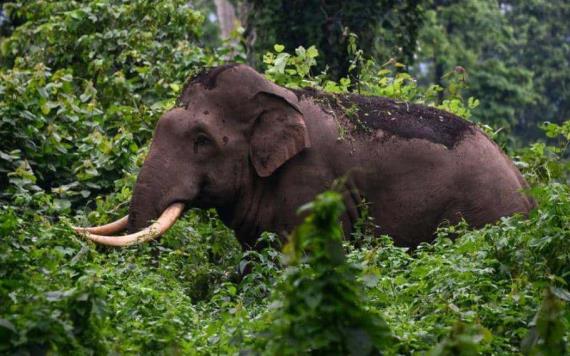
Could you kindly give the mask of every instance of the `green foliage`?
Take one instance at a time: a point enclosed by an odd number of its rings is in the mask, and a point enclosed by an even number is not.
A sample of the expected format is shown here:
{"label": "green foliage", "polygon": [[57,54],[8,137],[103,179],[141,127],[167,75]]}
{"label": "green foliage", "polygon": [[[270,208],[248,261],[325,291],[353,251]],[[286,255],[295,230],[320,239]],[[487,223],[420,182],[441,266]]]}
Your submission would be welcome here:
{"label": "green foliage", "polygon": [[488,330],[482,327],[474,325],[467,325],[461,322],[458,322],[453,326],[449,336],[446,337],[432,349],[428,353],[428,355],[478,355],[483,351],[481,345],[482,344],[488,342],[491,337],[491,335]]}
{"label": "green foliage", "polygon": [[363,46],[367,47],[369,54],[382,58],[395,57],[408,63],[412,62],[418,34],[423,18],[423,1],[402,1],[394,2],[370,0],[362,1],[342,1],[338,0],[325,2],[315,0],[305,1],[245,0],[236,2],[247,4],[249,11],[245,14],[247,25],[246,31],[250,60],[256,65],[259,61],[258,56],[271,49],[274,43],[280,43],[289,48],[306,47],[313,43],[323,58],[318,67],[320,71],[328,68],[330,77],[336,80],[348,76],[351,56],[347,51],[352,33],[356,34]]}
{"label": "green foliage", "polygon": [[[345,77],[356,83],[357,75],[351,68],[355,53],[351,43],[355,38],[377,64],[392,58],[407,65],[422,87],[427,87],[434,83],[441,88],[450,88],[446,73],[453,72],[456,67],[462,67],[469,75],[466,96],[480,99],[480,108],[472,112],[472,120],[517,134],[510,141],[535,139],[541,135],[538,125],[546,120],[560,124],[570,117],[570,75],[567,69],[570,64],[569,26],[570,6],[565,0],[510,0],[506,1],[482,0],[452,1],[435,0],[415,1],[365,1],[353,2],[329,1],[325,3],[317,1],[237,1],[247,4],[247,39],[250,62],[258,66],[260,54],[270,50],[275,42],[290,48],[315,44],[322,57],[316,69],[320,72],[328,65],[330,77],[337,81]],[[439,102],[443,101],[445,92],[439,91],[438,96]]]}
{"label": "green foliage", "polygon": [[277,285],[277,296],[272,306],[275,310],[268,321],[267,339],[264,352],[270,354],[304,354],[310,352],[316,354],[342,354],[367,355],[389,348],[393,342],[387,325],[375,310],[367,308],[361,284],[355,280],[357,269],[346,262],[342,244],[343,235],[339,220],[344,210],[341,194],[334,192],[326,192],[316,197],[313,202],[301,207],[300,212],[310,212],[304,222],[297,227],[284,251],[289,267],[284,273],[283,281]]}
{"label": "green foliage", "polygon": [[317,64],[316,58],[319,54],[314,45],[308,48],[300,47],[296,48],[294,56],[284,51],[285,46],[277,44],[274,47],[275,53],[271,52],[267,52],[263,57],[263,61],[267,68],[265,72],[267,78],[279,84],[294,88],[302,88],[314,84],[309,80],[311,68]]}
{"label": "green foliage", "polygon": [[528,335],[523,341],[522,347],[525,354],[538,355],[563,355],[570,351],[563,340],[564,336],[565,325],[562,321],[564,317],[563,303],[557,296],[568,302],[570,301],[570,295],[567,291],[554,289],[547,289],[540,309],[531,323],[531,329]]}
{"label": "green foliage", "polygon": [[568,43],[570,28],[567,18],[570,14],[570,5],[564,0],[501,1],[483,0],[453,1],[430,0],[426,8],[423,25],[420,30],[414,72],[424,84],[436,82],[443,87],[446,80],[444,74],[461,65],[470,74],[467,94],[481,100],[480,109],[474,112],[474,120],[515,131],[517,135],[526,139],[539,137],[541,133],[537,126],[545,120],[561,123],[570,117],[568,84],[570,80],[568,69],[570,62],[570,47]]}
{"label": "green foliage", "polygon": [[518,150],[519,158],[515,161],[525,174],[525,176],[531,185],[539,184],[541,182],[559,182],[567,184],[570,180],[570,162],[565,159],[570,141],[570,120],[560,125],[553,123],[546,122],[542,127],[548,137],[554,141],[558,141],[557,146],[549,145],[543,142],[538,142],[533,144],[529,147]]}
{"label": "green foliage", "polygon": [[50,350],[57,353],[118,353],[191,351],[187,327],[197,328],[201,320],[195,316],[202,310],[198,302],[214,295],[216,286],[236,277],[231,270],[239,261],[237,242],[218,220],[201,213],[192,213],[167,234],[161,244],[141,246],[123,250],[96,250],[92,244],[81,240],[72,232],[66,222],[52,223],[43,217],[35,215],[18,216],[11,208],[0,210],[0,232],[3,236],[0,251],[0,353],[24,352],[31,353]]}
{"label": "green foliage", "polygon": [[464,67],[469,74],[469,95],[474,96],[481,100],[481,109],[476,112],[475,117],[478,121],[497,126],[515,125],[517,117],[515,111],[518,106],[531,102],[534,96],[530,72],[511,59],[507,46],[513,35],[508,28],[508,22],[501,13],[499,5],[496,1],[478,0],[471,0],[460,2],[449,2],[433,0],[426,12],[426,20],[420,35],[418,57],[418,75],[428,76],[428,82],[436,82],[442,87],[447,80],[445,73],[452,71],[458,66]]}
{"label": "green foliage", "polygon": [[[497,354],[519,352],[531,341],[540,348],[551,334],[548,345],[568,344],[570,309],[567,302],[570,259],[567,238],[570,234],[570,191],[567,185],[544,186],[537,197],[539,208],[528,220],[521,217],[504,219],[500,224],[475,231],[464,226],[444,228],[435,244],[422,246],[413,254],[394,246],[387,236],[362,240],[358,247],[345,241],[346,261],[339,243],[338,220],[312,218],[320,224],[332,223],[319,229],[338,237],[330,242],[305,225],[304,234],[292,242],[286,257],[295,264],[281,270],[277,252],[271,248],[247,253],[241,266],[249,265],[252,272],[239,282],[236,273],[241,253],[234,238],[213,215],[194,211],[171,230],[160,242],[121,250],[98,249],[74,235],[65,222],[55,224],[31,211],[24,216],[10,208],[3,208],[0,215],[0,300],[0,338],[3,352],[46,350],[73,353],[81,352],[158,353],[234,353],[259,348],[261,340],[288,329],[293,320],[300,331],[311,332],[319,338],[303,333],[300,340],[309,343],[327,339],[337,328],[329,329],[330,323],[318,323],[320,316],[333,315],[344,320],[346,310],[367,310],[363,320],[380,313],[396,337],[389,352],[406,353],[429,351],[440,355],[457,349]],[[551,284],[556,307],[539,320],[549,320],[546,327],[536,328],[543,293]],[[283,353],[299,351],[300,343],[283,349]],[[322,309],[327,305],[342,305],[355,309]],[[559,334],[545,333],[553,324]],[[337,291],[324,293],[325,285]],[[452,244],[449,236],[461,236]]]}
{"label": "green foliage", "polygon": [[563,0],[535,0],[529,1],[512,0],[504,2],[507,8],[506,15],[511,26],[514,40],[509,47],[516,61],[522,65],[525,69],[532,72],[532,81],[533,89],[537,94],[532,101],[517,111],[518,115],[517,122],[519,127],[518,134],[530,137],[537,135],[536,125],[546,120],[555,122],[559,124],[570,118],[570,92],[568,85],[570,81],[570,72],[567,68],[570,64],[570,45],[568,38],[570,31],[570,22],[566,20],[570,15],[570,3]]}
{"label": "green foliage", "polygon": [[[437,85],[432,85],[427,88],[419,87],[415,79],[408,73],[400,71],[405,66],[393,59],[381,65],[376,64],[372,59],[366,59],[354,40],[351,44],[351,50],[354,55],[350,68],[351,76],[340,78],[338,82],[331,80],[327,74],[323,72],[315,76],[311,74],[311,69],[315,67],[319,53],[313,45],[307,49],[301,47],[295,48],[295,55],[289,54],[283,45],[274,45],[275,52],[268,52],[264,55],[265,73],[267,78],[281,85],[293,88],[302,88],[309,87],[332,93],[341,93],[356,92],[363,95],[382,96],[404,101],[416,102],[437,107],[453,113],[466,119],[470,119],[472,110],[479,106],[479,100],[472,97],[464,99],[463,91],[466,86],[466,74],[464,68],[458,67],[444,76],[448,79],[448,85],[445,89]],[[447,90],[447,95],[440,100],[440,93]]]}
{"label": "green foliage", "polygon": [[216,63],[217,58],[196,45],[203,16],[186,6],[187,1],[138,1],[94,0],[85,2],[71,1],[25,1],[5,4],[7,15],[21,23],[8,38],[3,38],[0,47],[0,186],[4,193],[2,199],[18,196],[18,205],[31,200],[22,193],[22,189],[32,192],[52,191],[59,200],[54,209],[62,210],[87,198],[113,189],[113,182],[124,175],[124,170],[132,172],[143,154],[156,120],[165,109],[171,106],[187,77],[205,65]]}
{"label": "green foliage", "polygon": [[[464,225],[441,229],[435,244],[424,244],[411,256],[402,249],[394,247],[388,237],[374,240],[371,245],[355,249],[350,255],[351,260],[361,262],[365,268],[363,278],[370,288],[368,293],[376,308],[382,311],[388,324],[399,339],[399,353],[430,349],[437,354],[457,354],[458,346],[467,353],[474,350],[478,353],[505,353],[520,352],[520,343],[529,333],[530,322],[539,308],[543,289],[550,284],[560,285],[562,289],[558,295],[563,296],[568,292],[570,253],[566,240],[569,235],[568,212],[570,191],[567,186],[556,185],[543,188],[545,192],[537,197],[539,208],[529,219],[518,217],[503,219],[500,224],[477,230],[470,230]],[[557,321],[564,331],[557,341],[568,344],[570,307],[557,297],[561,309]],[[461,236],[453,243],[449,237]]]}

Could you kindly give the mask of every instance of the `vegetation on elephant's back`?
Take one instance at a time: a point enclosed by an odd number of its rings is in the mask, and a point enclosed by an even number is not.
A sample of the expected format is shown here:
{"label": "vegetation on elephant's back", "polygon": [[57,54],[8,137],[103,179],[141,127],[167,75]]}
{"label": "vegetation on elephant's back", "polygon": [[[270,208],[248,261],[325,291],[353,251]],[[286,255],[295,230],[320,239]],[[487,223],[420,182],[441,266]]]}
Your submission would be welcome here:
{"label": "vegetation on elephant's back", "polygon": [[[539,143],[511,154],[531,184],[539,208],[527,219],[519,217],[504,218],[499,224],[473,231],[462,225],[442,228],[436,242],[411,252],[394,246],[389,237],[370,235],[365,213],[361,218],[362,229],[340,247],[334,213],[339,206],[333,194],[320,197],[313,205],[313,215],[328,211],[323,221],[313,216],[297,231],[288,254],[290,265],[282,266],[283,255],[273,248],[241,253],[233,234],[209,211],[192,211],[158,242],[121,250],[101,249],[80,239],[70,230],[69,222],[102,223],[125,212],[138,163],[142,160],[156,119],[173,101],[189,74],[225,58],[225,49],[209,52],[200,46],[200,15],[181,1],[134,1],[94,0],[85,2],[23,1],[5,6],[16,27],[10,37],[1,38],[0,103],[0,353],[161,353],[208,354],[267,353],[300,354],[318,350],[367,351],[373,345],[389,354],[423,352],[434,354],[493,353],[565,354],[570,336],[570,190],[568,186],[568,163],[561,158],[570,138],[570,125],[547,124],[543,127],[558,146]],[[455,85],[440,102],[440,87],[421,88],[393,62],[381,66],[360,59],[359,83],[353,89],[363,93],[435,105],[468,118],[478,101],[462,99],[463,72],[449,77]],[[266,55],[266,76],[281,84],[293,87],[313,86],[333,93],[348,92],[353,86],[349,79],[334,80],[310,74],[319,52],[299,48],[293,56],[277,45],[275,53]],[[109,195],[83,211],[101,191]],[[264,234],[266,246],[276,241],[274,235]],[[337,238],[329,244],[324,234]],[[240,279],[243,269],[250,272]]]}

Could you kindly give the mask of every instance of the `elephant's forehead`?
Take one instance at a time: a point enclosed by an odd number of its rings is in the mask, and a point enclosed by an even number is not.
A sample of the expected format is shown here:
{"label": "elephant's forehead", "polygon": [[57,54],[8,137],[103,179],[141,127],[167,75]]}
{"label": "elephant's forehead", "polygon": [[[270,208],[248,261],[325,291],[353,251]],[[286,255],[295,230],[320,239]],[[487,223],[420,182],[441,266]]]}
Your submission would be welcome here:
{"label": "elephant's forehead", "polygon": [[188,110],[184,108],[174,108],[163,115],[159,120],[157,124],[155,138],[160,137],[160,142],[170,142],[167,140],[178,137],[185,137],[186,134],[193,131],[196,127],[207,128],[214,131],[224,128],[225,124],[215,112],[210,112],[207,110]]}
{"label": "elephant's forehead", "polygon": [[239,88],[235,90],[229,90],[225,87],[220,87],[210,90],[197,87],[188,94],[186,109],[191,112],[194,116],[204,116],[215,117],[221,115],[226,117],[230,116],[242,120],[246,119],[250,116],[255,115],[259,110],[252,99],[255,94]]}

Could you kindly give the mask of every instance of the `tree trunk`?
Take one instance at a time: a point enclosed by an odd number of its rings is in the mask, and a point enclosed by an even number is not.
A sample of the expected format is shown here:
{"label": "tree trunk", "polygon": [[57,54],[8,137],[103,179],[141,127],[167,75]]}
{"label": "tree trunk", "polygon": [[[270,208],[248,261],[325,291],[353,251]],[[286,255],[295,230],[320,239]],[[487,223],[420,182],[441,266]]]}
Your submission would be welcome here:
{"label": "tree trunk", "polygon": [[231,33],[234,29],[236,25],[237,21],[235,10],[232,4],[227,0],[214,0],[215,5],[219,24],[221,38],[225,40],[226,39],[230,38]]}

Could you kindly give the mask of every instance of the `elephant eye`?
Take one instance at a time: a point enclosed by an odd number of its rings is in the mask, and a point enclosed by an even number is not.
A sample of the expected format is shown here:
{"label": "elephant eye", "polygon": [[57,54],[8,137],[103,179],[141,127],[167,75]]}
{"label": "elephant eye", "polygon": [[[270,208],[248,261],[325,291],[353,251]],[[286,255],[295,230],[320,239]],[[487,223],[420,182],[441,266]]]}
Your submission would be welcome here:
{"label": "elephant eye", "polygon": [[211,145],[213,142],[207,135],[203,134],[199,134],[199,135],[195,137],[194,142],[194,150],[197,151],[198,149],[206,147]]}

